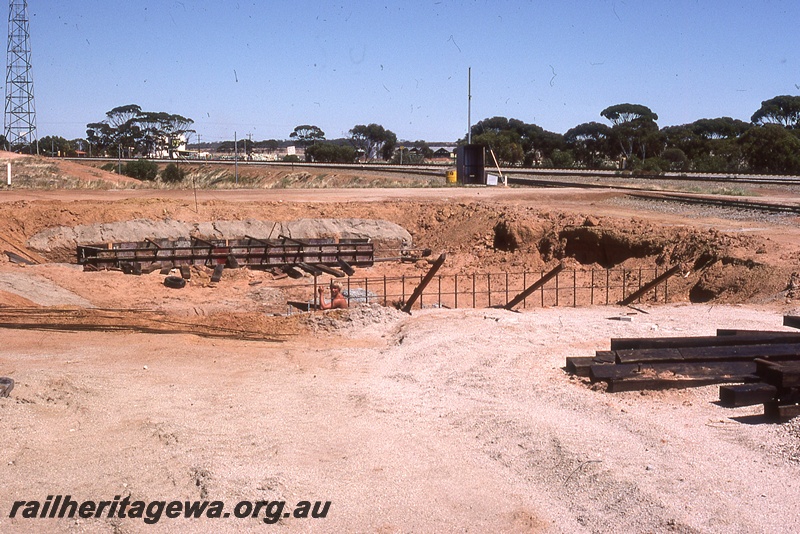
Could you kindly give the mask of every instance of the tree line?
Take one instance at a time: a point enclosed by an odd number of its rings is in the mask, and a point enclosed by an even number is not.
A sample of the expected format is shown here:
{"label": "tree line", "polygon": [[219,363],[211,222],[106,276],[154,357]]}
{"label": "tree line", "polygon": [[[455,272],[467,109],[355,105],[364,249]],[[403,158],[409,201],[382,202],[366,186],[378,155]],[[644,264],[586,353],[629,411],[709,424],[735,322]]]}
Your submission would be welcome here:
{"label": "tree line", "polygon": [[607,107],[599,113],[609,123],[587,122],[570,129],[563,135],[547,131],[534,124],[527,124],[519,120],[496,117],[483,120],[471,127],[472,142],[490,148],[502,165],[600,169],[607,168],[657,172],[672,171],[716,172],[729,173],[745,172],[787,174],[800,174],[800,97],[783,95],[762,102],[761,107],[753,114],[750,123],[728,117],[701,119],[689,124],[659,128],[657,114],[645,105],[625,103]]}
{"label": "tree line", "polygon": [[[482,145],[491,150],[502,165],[509,166],[604,169],[624,169],[634,171],[648,171],[800,174],[800,96],[781,95],[764,101],[748,122],[727,117],[700,119],[688,124],[664,127],[658,127],[658,115],[644,104],[622,103],[605,108],[599,114],[606,122],[593,121],[579,124],[562,135],[516,119],[496,116],[479,121],[471,127],[471,143]],[[43,153],[71,155],[80,150],[95,156],[156,157],[172,157],[176,149],[194,133],[192,119],[175,114],[143,111],[139,105],[131,104],[110,109],[102,121],[87,124],[87,138],[69,141],[53,136],[40,139],[39,144]],[[399,147],[396,134],[377,123],[354,125],[347,138],[328,140],[318,126],[306,124],[297,126],[287,138],[302,147],[307,161],[352,163],[378,160],[402,163],[419,163],[432,156],[432,151],[425,141],[405,142]],[[256,149],[275,149],[283,142],[274,140],[256,142],[244,139],[237,142],[225,141],[216,148],[221,151],[238,149],[247,154]],[[456,142],[464,145],[467,141],[466,136]]]}

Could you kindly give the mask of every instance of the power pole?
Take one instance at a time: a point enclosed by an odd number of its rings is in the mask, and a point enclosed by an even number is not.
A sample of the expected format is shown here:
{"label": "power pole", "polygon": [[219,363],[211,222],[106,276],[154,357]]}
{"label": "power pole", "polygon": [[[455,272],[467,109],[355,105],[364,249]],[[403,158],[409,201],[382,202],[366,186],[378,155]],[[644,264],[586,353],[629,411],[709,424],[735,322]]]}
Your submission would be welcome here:
{"label": "power pole", "polygon": [[471,66],[468,69],[468,125],[467,140],[467,144],[471,144],[471,101],[472,97],[471,92]]}
{"label": "power pole", "polygon": [[9,6],[5,109],[4,120],[4,132],[10,149],[19,148],[28,145],[32,154],[34,144],[38,155],[38,145],[31,64],[31,56],[29,30],[29,23],[26,0],[10,0]]}
{"label": "power pole", "polygon": [[234,132],[234,156],[235,178],[235,184],[238,185],[238,145],[237,134],[238,133]]}

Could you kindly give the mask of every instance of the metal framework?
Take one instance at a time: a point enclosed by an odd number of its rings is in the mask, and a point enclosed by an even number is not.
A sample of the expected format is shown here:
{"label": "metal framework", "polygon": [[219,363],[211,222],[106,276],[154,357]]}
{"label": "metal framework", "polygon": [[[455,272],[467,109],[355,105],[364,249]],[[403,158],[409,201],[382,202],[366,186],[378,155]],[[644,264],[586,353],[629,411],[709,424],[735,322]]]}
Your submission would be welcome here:
{"label": "metal framework", "polygon": [[326,267],[337,267],[340,260],[354,266],[371,266],[374,261],[374,247],[370,239],[313,239],[299,240],[283,237],[279,239],[262,239],[246,236],[244,238],[207,240],[196,237],[177,239],[149,239],[143,242],[125,242],[82,245],[77,246],[78,263],[84,265],[84,270],[96,270],[124,268],[126,264],[137,263],[146,267],[153,263],[158,263],[162,266],[201,265],[214,266],[234,263],[240,267],[247,267],[255,269],[266,269],[310,265]]}
{"label": "metal framework", "polygon": [[33,84],[31,69],[31,56],[29,32],[29,23],[26,0],[10,0],[9,5],[5,108],[4,119],[4,134],[11,149],[19,150],[27,146],[32,153],[34,145],[38,154]]}

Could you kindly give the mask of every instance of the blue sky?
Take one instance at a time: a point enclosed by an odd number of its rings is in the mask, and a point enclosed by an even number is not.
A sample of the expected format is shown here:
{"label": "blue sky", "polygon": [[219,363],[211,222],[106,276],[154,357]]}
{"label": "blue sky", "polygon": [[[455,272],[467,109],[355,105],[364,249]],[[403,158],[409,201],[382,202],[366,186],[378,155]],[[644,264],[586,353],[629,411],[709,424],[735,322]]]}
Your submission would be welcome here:
{"label": "blue sky", "polygon": [[403,140],[454,141],[467,133],[467,71],[472,68],[472,122],[497,115],[516,118],[560,134],[582,122],[605,122],[599,113],[608,106],[626,102],[644,104],[658,114],[660,127],[725,116],[748,121],[763,100],[784,94],[800,94],[800,1],[625,0],[547,1],[434,0],[319,2],[308,1],[184,0],[28,0],[38,136],[84,137],[86,123],[98,121],[113,107],[135,103],[147,110],[181,114],[193,119],[201,141],[216,141],[251,135],[254,140],[287,138],[297,124],[317,124],[329,138],[343,137],[355,124],[379,123]]}

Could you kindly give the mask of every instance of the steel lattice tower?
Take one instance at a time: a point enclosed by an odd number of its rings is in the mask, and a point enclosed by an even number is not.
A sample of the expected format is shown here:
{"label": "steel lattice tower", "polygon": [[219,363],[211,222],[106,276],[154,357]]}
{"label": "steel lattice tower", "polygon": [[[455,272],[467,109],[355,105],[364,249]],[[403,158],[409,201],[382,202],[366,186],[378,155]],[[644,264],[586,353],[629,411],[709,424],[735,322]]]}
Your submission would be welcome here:
{"label": "steel lattice tower", "polygon": [[10,0],[9,5],[6,84],[4,124],[5,136],[12,150],[21,148],[27,145],[33,152],[33,146],[37,145],[36,122],[33,87],[31,72],[31,55],[29,33],[29,22],[27,10],[27,1]]}

